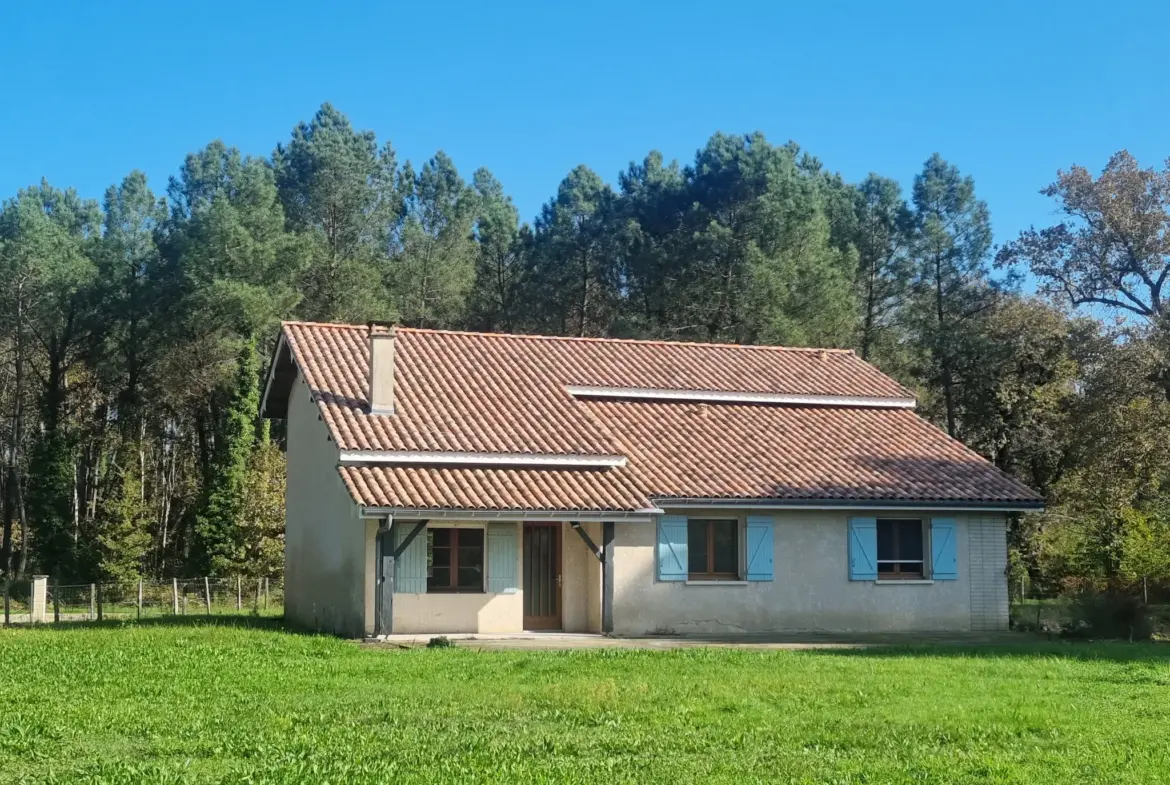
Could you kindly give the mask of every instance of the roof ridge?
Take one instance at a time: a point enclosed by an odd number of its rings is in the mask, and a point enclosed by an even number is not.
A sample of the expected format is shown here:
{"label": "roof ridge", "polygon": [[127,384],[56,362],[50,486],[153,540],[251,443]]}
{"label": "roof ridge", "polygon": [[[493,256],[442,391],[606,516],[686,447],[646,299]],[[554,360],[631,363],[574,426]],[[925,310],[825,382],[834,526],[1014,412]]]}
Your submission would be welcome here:
{"label": "roof ridge", "polygon": [[[842,348],[785,346],[762,344],[742,344],[719,342],[685,341],[659,339],[571,336],[438,329],[397,326],[395,331],[403,333],[427,334],[541,341],[566,341],[596,343],[615,343],[660,346],[687,346],[810,353],[830,353],[857,356],[855,350]],[[288,325],[355,330],[366,330],[368,325],[294,320],[284,320],[282,326]]]}

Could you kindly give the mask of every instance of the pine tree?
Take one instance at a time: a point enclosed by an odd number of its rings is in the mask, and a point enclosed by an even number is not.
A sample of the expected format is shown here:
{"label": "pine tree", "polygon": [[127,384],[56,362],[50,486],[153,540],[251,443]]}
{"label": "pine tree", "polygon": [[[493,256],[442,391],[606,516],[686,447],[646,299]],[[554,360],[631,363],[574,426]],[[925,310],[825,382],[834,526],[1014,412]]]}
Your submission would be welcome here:
{"label": "pine tree", "polygon": [[422,327],[455,327],[463,321],[466,310],[466,299],[474,281],[476,249],[472,233],[477,211],[476,192],[462,180],[450,158],[441,151],[424,164],[411,183],[401,226],[397,233],[397,248],[389,267],[389,289],[403,324]]}
{"label": "pine tree", "polygon": [[215,438],[211,476],[200,511],[197,516],[195,529],[206,574],[220,575],[239,568],[243,560],[243,544],[240,529],[247,487],[249,463],[256,440],[256,418],[259,407],[259,365],[254,342],[248,341],[240,348],[235,377],[225,396],[225,403]]}
{"label": "pine tree", "polygon": [[935,154],[926,163],[914,182],[913,199],[916,232],[912,251],[914,258],[914,322],[917,342],[923,352],[919,373],[931,391],[941,397],[942,409],[941,417],[950,436],[957,437],[960,431],[959,387],[962,383],[963,342],[973,337],[966,329],[970,321],[992,305],[995,293],[988,276],[988,255],[991,245],[990,217],[986,204],[976,198],[973,178],[962,176],[958,169]]}

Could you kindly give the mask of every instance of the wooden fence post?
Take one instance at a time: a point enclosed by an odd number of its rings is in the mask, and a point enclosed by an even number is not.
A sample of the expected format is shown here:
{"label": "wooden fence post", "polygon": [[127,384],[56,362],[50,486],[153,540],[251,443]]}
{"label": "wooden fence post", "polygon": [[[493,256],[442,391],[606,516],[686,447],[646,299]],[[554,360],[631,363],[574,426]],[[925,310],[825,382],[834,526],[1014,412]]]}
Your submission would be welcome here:
{"label": "wooden fence post", "polygon": [[10,626],[10,582],[6,574],[4,582],[4,595],[3,599],[4,605],[4,626]]}
{"label": "wooden fence post", "polygon": [[269,600],[269,585],[267,576],[263,579],[264,585],[264,608],[265,612],[268,608]]}
{"label": "wooden fence post", "polygon": [[209,616],[212,612],[211,595],[209,582],[209,578],[205,576],[204,580],[205,588],[206,611]]}
{"label": "wooden fence post", "polygon": [[102,584],[98,583],[96,587],[97,620],[102,621],[103,619],[103,599]]}
{"label": "wooden fence post", "polygon": [[59,597],[60,589],[59,577],[54,583],[53,595],[54,617],[54,623],[60,623],[60,601]]}
{"label": "wooden fence post", "polygon": [[254,605],[254,613],[259,614],[261,602],[262,579],[258,578],[257,580],[255,604]]}
{"label": "wooden fence post", "polygon": [[140,579],[138,583],[137,600],[137,619],[141,621],[143,604],[143,581]]}
{"label": "wooden fence post", "polygon": [[90,587],[89,616],[89,620],[93,620],[97,617],[96,589],[96,585],[91,582]]}
{"label": "wooden fence post", "polygon": [[177,616],[179,612],[178,583],[178,578],[173,578],[172,590],[173,602],[173,614]]}
{"label": "wooden fence post", "polygon": [[239,576],[237,576],[237,612],[242,611],[242,578]]}

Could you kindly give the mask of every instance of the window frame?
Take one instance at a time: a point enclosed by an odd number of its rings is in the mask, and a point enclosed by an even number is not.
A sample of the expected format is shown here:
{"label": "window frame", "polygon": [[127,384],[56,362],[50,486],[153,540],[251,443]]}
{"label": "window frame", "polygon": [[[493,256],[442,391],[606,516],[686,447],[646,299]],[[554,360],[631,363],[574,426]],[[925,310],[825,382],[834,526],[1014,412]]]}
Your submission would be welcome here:
{"label": "window frame", "polygon": [[[931,579],[931,568],[929,557],[931,551],[929,522],[925,518],[905,517],[894,517],[875,518],[876,525],[875,538],[876,551],[874,555],[876,573],[878,581],[918,581]],[[882,521],[904,523],[915,522],[920,526],[922,555],[921,559],[896,558],[892,559],[879,559],[881,551],[880,541]],[[900,567],[904,564],[920,564],[920,570],[916,572],[903,572]],[[895,555],[898,542],[898,526],[893,527]],[[893,565],[894,570],[884,569],[883,566]]]}
{"label": "window frame", "polygon": [[[486,594],[487,577],[487,530],[485,526],[441,525],[428,525],[426,530],[427,538],[426,570],[427,594]],[[459,565],[460,531],[479,531],[482,536],[480,570],[480,585],[476,588],[462,587],[458,585]],[[429,535],[436,530],[450,531],[450,545],[446,546],[451,552],[451,560],[448,566],[450,584],[446,586],[432,587],[431,583],[433,570],[433,538]]]}
{"label": "window frame", "polygon": [[[688,554],[686,582],[743,582],[744,562],[744,521],[740,518],[713,518],[687,517]],[[736,571],[732,573],[714,571],[715,554],[714,541],[715,523],[734,523],[736,566]],[[700,523],[706,524],[706,541],[707,571],[699,573],[690,571],[690,556],[689,552],[690,526]]]}

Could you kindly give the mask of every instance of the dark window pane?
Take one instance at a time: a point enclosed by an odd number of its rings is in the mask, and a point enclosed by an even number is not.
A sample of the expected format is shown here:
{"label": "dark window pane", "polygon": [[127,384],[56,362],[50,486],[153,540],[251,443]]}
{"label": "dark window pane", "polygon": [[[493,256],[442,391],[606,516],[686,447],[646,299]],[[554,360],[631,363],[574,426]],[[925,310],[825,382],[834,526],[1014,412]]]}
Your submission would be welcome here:
{"label": "dark window pane", "polygon": [[908,577],[921,577],[923,573],[922,565],[918,563],[902,563],[898,565],[898,571],[901,576]]}
{"label": "dark window pane", "polygon": [[923,558],[923,529],[920,521],[904,521],[899,523],[899,546],[897,559],[919,560]]}
{"label": "dark window pane", "polygon": [[440,591],[450,589],[450,567],[437,567],[432,570],[432,574],[428,579],[427,585],[428,591]]}
{"label": "dark window pane", "polygon": [[451,563],[451,549],[447,547],[433,547],[431,555],[431,564],[432,568],[445,567],[449,567]]}
{"label": "dark window pane", "polygon": [[693,573],[707,573],[707,521],[688,521],[688,572]]}
{"label": "dark window pane", "polygon": [[889,560],[895,558],[895,522],[890,520],[879,520],[877,522],[877,557],[879,561]]}
{"label": "dark window pane", "polygon": [[483,590],[483,580],[481,568],[477,566],[470,567],[461,565],[458,571],[458,588],[479,591]]}
{"label": "dark window pane", "polygon": [[710,521],[713,532],[714,572],[722,574],[738,574],[739,562],[738,535],[738,521]]}
{"label": "dark window pane", "polygon": [[427,529],[429,541],[432,546],[449,546],[451,543],[452,529],[443,528]]}
{"label": "dark window pane", "polygon": [[484,529],[460,529],[458,532],[459,544],[461,547],[466,546],[478,546],[482,548],[484,541]]}

